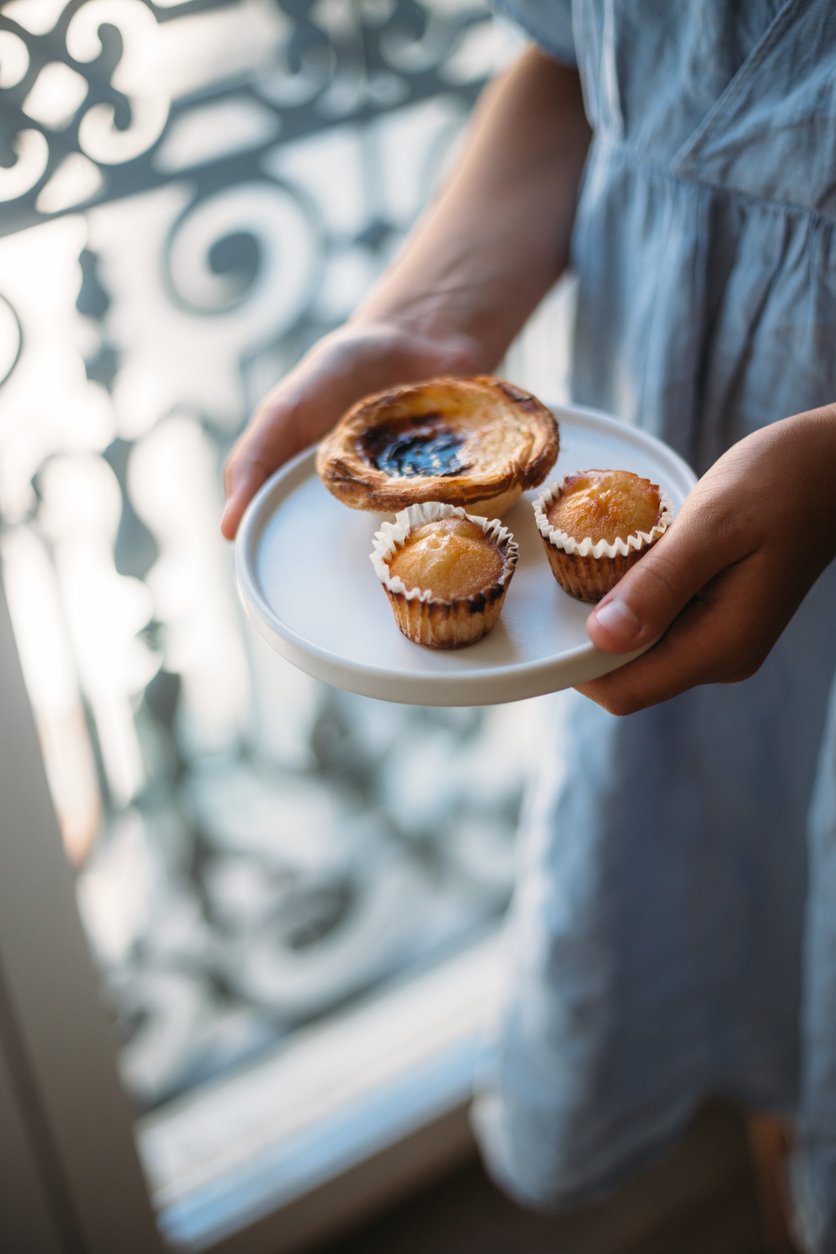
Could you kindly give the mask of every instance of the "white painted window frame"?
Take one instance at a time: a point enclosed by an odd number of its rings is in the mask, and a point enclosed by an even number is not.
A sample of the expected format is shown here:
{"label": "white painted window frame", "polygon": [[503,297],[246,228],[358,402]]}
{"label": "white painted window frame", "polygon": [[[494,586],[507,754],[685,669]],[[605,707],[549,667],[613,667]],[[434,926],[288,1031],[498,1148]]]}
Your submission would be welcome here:
{"label": "white painted window frame", "polygon": [[[129,1106],[116,1077],[114,1048],[77,911],[71,872],[64,856],[30,704],[19,665],[5,594],[0,581],[0,937],[1,1084],[5,1082],[14,1113],[8,1116],[5,1102],[0,1130],[0,1160],[12,1163],[14,1173],[3,1181],[10,1195],[0,1215],[0,1247],[13,1251],[37,1250],[36,1228],[52,1230],[53,1248],[70,1251],[151,1254],[162,1249],[136,1151]],[[18,1163],[15,1157],[15,1139],[28,1147]]]}

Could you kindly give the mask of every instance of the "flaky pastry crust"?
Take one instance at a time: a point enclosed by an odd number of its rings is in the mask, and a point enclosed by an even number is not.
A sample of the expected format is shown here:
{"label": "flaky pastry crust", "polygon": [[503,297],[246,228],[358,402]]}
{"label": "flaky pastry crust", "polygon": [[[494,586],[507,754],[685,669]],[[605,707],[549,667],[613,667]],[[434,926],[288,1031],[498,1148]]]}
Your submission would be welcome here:
{"label": "flaky pastry crust", "polygon": [[485,375],[468,378],[438,378],[423,383],[403,385],[364,399],[348,411],[319,446],[316,465],[320,477],[331,493],[351,508],[381,512],[393,512],[426,501],[441,501],[497,516],[524,490],[541,484],[557,458],[559,446],[558,426],[552,413],[534,396],[499,378]]}

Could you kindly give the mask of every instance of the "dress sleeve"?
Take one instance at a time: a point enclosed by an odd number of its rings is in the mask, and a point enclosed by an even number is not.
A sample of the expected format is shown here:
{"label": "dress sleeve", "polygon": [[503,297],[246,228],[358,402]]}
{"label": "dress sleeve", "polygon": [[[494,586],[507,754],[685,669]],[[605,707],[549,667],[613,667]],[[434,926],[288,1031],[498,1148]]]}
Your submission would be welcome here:
{"label": "dress sleeve", "polygon": [[572,0],[489,0],[490,6],[516,24],[547,53],[558,61],[573,65],[577,64],[574,44],[572,14]]}

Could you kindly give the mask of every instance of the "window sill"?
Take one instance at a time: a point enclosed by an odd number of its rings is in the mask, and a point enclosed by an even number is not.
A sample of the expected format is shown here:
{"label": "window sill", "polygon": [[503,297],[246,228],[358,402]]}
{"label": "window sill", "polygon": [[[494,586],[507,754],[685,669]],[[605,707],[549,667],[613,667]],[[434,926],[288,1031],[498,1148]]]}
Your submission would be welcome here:
{"label": "window sill", "polygon": [[335,1020],[297,1034],[290,1043],[259,1064],[170,1105],[139,1123],[136,1136],[162,1233],[173,1247],[223,1254],[285,1254],[335,1235],[462,1160],[473,1147],[467,1113],[475,1073],[486,1054],[486,1028],[496,1009],[503,968],[502,935],[497,932],[403,984],[353,1007]]}

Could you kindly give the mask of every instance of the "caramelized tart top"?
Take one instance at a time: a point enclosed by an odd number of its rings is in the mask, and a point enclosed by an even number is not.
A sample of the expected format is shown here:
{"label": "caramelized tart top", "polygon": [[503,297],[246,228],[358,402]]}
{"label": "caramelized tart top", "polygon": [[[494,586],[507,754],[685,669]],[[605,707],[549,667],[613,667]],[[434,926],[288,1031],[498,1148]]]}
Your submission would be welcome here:
{"label": "caramelized tart top", "polygon": [[352,508],[386,512],[433,500],[466,507],[494,500],[541,484],[556,460],[559,444],[557,424],[551,412],[532,395],[492,375],[469,378],[438,378],[419,384],[404,385],[364,399],[347,412],[318,448],[317,470],[329,491]]}

